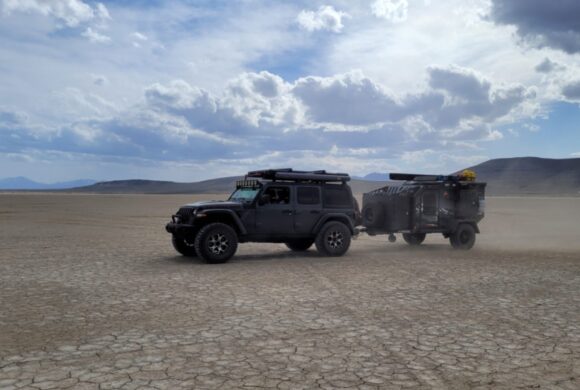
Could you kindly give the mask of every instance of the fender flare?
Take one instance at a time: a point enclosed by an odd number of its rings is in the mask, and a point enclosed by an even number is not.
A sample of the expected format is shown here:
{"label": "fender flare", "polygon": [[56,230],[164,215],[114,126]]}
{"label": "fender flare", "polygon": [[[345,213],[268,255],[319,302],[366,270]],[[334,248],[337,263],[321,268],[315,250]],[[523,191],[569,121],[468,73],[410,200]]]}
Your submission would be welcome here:
{"label": "fender flare", "polygon": [[200,212],[204,214],[210,215],[221,214],[225,214],[232,218],[232,219],[240,233],[243,235],[247,234],[247,231],[240,218],[233,210],[227,209],[209,209],[205,210],[201,210]]}
{"label": "fender flare", "polygon": [[352,221],[349,217],[344,214],[336,213],[330,213],[332,214],[327,214],[321,217],[315,225],[312,231],[314,234],[318,234],[323,225],[330,220],[334,220],[336,221],[343,222],[350,230],[351,234],[355,235],[355,228]]}

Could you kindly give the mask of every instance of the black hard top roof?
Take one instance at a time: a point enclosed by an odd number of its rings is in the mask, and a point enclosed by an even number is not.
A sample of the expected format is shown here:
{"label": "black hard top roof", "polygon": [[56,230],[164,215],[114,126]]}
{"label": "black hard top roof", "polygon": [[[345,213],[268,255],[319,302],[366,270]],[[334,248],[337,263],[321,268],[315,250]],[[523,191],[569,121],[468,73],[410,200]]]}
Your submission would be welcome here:
{"label": "black hard top roof", "polygon": [[345,182],[350,181],[350,176],[346,173],[329,173],[324,170],[310,171],[297,171],[290,168],[283,168],[281,169],[272,169],[252,171],[247,173],[246,177],[251,178],[258,178],[266,180],[279,181],[311,182]]}

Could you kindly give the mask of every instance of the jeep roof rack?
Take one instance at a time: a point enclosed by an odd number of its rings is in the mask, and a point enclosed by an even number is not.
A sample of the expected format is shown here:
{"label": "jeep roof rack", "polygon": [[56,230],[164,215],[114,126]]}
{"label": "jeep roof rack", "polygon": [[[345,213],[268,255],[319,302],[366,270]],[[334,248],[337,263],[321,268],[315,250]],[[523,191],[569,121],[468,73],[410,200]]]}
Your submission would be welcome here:
{"label": "jeep roof rack", "polygon": [[350,180],[350,176],[345,173],[329,173],[324,170],[310,171],[296,171],[290,168],[284,168],[280,169],[272,169],[252,171],[247,173],[246,177],[259,178],[266,180],[279,181],[321,182],[346,182]]}

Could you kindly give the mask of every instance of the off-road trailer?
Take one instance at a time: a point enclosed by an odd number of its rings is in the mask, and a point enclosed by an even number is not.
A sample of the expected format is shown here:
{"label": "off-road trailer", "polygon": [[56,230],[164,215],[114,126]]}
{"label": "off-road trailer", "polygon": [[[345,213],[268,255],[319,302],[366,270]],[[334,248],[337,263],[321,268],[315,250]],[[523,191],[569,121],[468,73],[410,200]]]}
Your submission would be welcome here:
{"label": "off-road trailer", "polygon": [[394,233],[402,233],[404,240],[411,245],[420,245],[428,233],[439,233],[450,240],[451,245],[458,249],[471,249],[475,242],[476,233],[479,233],[478,223],[484,216],[486,183],[475,182],[475,173],[468,171],[458,175],[390,174],[390,180],[401,182],[389,185],[363,195],[363,207],[362,212],[363,228],[359,230],[370,235],[388,234],[390,243],[396,240]]}

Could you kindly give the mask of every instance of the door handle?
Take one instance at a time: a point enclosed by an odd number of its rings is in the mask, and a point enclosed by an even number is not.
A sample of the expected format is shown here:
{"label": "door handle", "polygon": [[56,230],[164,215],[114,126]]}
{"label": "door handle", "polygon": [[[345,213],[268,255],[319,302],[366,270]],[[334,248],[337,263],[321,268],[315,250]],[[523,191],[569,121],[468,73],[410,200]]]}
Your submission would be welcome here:
{"label": "door handle", "polygon": [[320,211],[316,210],[311,210],[310,213],[313,214],[320,214]]}
{"label": "door handle", "polygon": [[283,214],[292,215],[292,210],[290,209],[285,209],[287,210],[282,210],[282,212]]}

